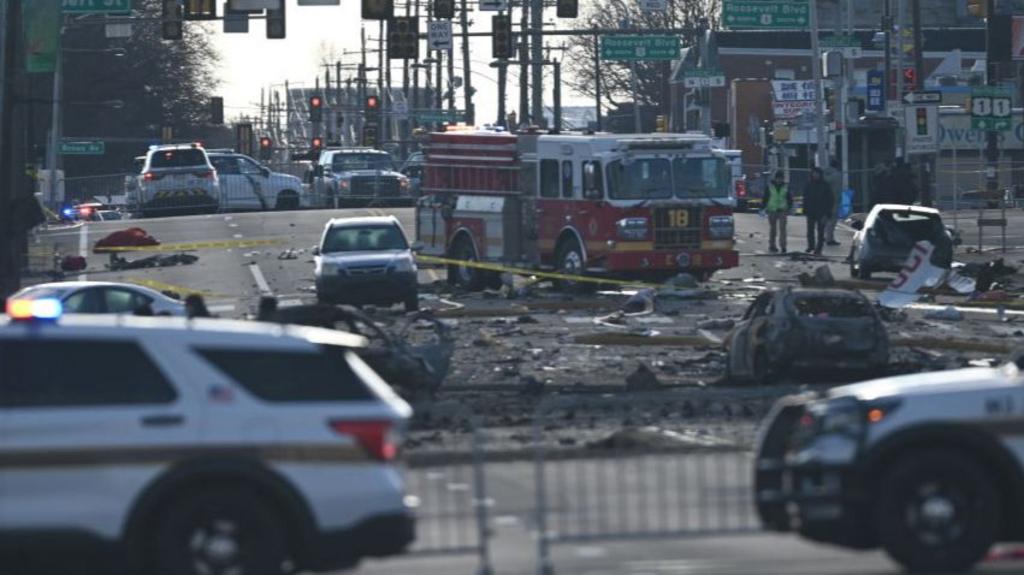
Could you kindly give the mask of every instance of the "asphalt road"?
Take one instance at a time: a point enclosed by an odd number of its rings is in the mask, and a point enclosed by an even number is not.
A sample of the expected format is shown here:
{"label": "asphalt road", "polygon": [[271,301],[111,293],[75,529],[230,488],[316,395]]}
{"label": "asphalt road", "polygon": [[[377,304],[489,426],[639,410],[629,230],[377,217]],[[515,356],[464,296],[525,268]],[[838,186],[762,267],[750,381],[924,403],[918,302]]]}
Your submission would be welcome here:
{"label": "asphalt road", "polygon": [[[898,572],[881,552],[853,552],[804,542],[793,536],[756,533],[696,536],[699,531],[747,531],[756,526],[749,503],[749,474],[735,470],[726,476],[713,471],[714,484],[702,483],[695,468],[682,467],[649,475],[635,470],[622,473],[622,484],[602,490],[594,486],[602,475],[570,462],[553,465],[549,473],[550,529],[562,535],[591,533],[597,524],[602,535],[591,541],[556,543],[552,548],[553,573],[622,574],[869,574]],[[115,281],[134,281],[162,289],[203,291],[213,311],[227,317],[238,317],[253,311],[260,295],[277,295],[283,304],[313,300],[311,251],[330,216],[395,214],[412,237],[414,233],[413,210],[406,208],[228,214],[117,222],[92,222],[76,228],[39,233],[34,248],[86,255],[89,265],[82,278]],[[410,471],[410,490],[423,500],[418,551],[404,557],[364,562],[357,572],[382,575],[475,573],[478,563],[472,554],[435,554],[439,550],[469,546],[476,540],[471,469],[464,465]],[[528,463],[488,465],[487,474],[489,510],[495,534],[491,551],[496,574],[537,573],[533,467]],[[266,239],[274,243],[257,247],[221,247],[196,251],[201,260],[189,266],[114,272],[104,269],[108,256],[90,254],[92,244],[107,233],[139,225],[164,244],[216,241],[241,242]],[[767,253],[768,221],[755,214],[737,214],[737,237],[742,266],[721,272],[715,277],[732,281],[759,275],[769,280],[792,282],[792,270],[780,265],[783,257]],[[841,246],[825,248],[826,262],[837,277],[843,277],[852,230],[841,228],[836,233]],[[636,532],[643,521],[667,526],[662,532],[686,532],[662,538],[625,540],[621,535]],[[806,248],[804,218],[792,217],[788,225],[790,251]],[[1024,211],[1009,212],[1011,239],[1018,245],[1024,244]],[[982,572],[1023,572],[1022,563],[986,564]],[[421,283],[443,278],[443,271],[421,270]],[[278,259],[287,248],[298,251],[296,259]],[[667,490],[658,482],[667,476],[675,482]],[[647,499],[652,492],[667,493],[666,499]],[[957,218],[965,233],[971,233],[968,222]],[[125,254],[130,259],[150,254]]]}

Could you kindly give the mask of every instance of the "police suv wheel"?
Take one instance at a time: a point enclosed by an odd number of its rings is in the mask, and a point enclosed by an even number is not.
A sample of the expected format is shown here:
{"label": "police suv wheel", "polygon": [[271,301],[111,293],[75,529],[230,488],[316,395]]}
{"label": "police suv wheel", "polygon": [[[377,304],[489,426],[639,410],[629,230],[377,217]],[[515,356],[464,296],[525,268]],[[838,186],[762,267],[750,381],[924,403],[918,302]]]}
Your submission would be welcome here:
{"label": "police suv wheel", "polygon": [[247,489],[236,488],[213,488],[191,493],[170,504],[163,513],[156,531],[156,554],[154,568],[159,575],[281,575],[289,571],[286,564],[288,556],[283,520],[259,497]]}
{"label": "police suv wheel", "polygon": [[984,556],[997,537],[1000,518],[1000,502],[996,487],[988,471],[970,458],[957,452],[932,450],[908,455],[897,460],[890,472],[880,479],[880,494],[876,516],[879,540],[889,555],[909,571],[919,573],[950,573],[967,571]]}

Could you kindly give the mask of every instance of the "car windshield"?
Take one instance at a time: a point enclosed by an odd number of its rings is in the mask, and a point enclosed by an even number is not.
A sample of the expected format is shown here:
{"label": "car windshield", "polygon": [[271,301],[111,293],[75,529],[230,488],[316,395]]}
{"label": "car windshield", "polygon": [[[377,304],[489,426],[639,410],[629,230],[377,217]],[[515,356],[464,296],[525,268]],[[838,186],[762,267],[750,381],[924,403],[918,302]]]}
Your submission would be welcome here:
{"label": "car windshield", "polygon": [[183,167],[204,166],[207,164],[206,157],[203,151],[198,149],[178,149],[176,150],[169,150],[155,151],[152,155],[150,162],[150,168],[172,168]]}
{"label": "car windshield", "polygon": [[344,171],[369,169],[378,170],[390,170],[394,167],[389,155],[380,153],[339,153],[332,156],[331,170],[340,172]]}
{"label": "car windshield", "polygon": [[800,317],[820,318],[859,318],[872,316],[867,302],[858,298],[839,296],[808,295],[797,297],[793,303],[797,313]]}
{"label": "car windshield", "polygon": [[727,196],[730,190],[731,168],[725,159],[709,157],[707,158],[675,158],[673,162],[674,188],[678,198]]}
{"label": "car windshield", "polygon": [[402,232],[395,225],[373,225],[369,226],[343,226],[331,228],[324,237],[322,253],[330,253],[366,251],[401,250],[408,249],[408,244]]}
{"label": "car windshield", "polygon": [[59,288],[49,287],[33,287],[16,294],[16,299],[36,299],[53,298],[60,299],[64,297],[68,290]]}

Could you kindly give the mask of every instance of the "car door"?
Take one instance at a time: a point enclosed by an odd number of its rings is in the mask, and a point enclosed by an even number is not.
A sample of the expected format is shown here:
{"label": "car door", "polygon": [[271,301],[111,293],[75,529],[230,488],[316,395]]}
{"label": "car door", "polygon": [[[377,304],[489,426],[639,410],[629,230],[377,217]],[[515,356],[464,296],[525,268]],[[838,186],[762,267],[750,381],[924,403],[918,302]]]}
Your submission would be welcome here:
{"label": "car door", "polygon": [[257,202],[256,209],[267,210],[273,208],[276,195],[276,190],[272,189],[270,180],[267,176],[267,172],[258,164],[254,161],[245,157],[239,157],[238,160],[241,174],[246,178],[250,185]]}
{"label": "car door", "polygon": [[249,179],[242,174],[238,156],[211,156],[210,160],[217,171],[220,187],[222,209],[232,210],[254,209],[260,206]]}
{"label": "car door", "polygon": [[126,314],[131,314],[140,308],[146,305],[152,305],[152,299],[147,296],[126,288],[116,287],[110,287],[101,289],[104,308],[103,313]]}
{"label": "car door", "polygon": [[105,303],[102,289],[98,288],[89,288],[79,290],[65,297],[62,302],[64,312],[72,314],[96,314],[105,313]]}
{"label": "car door", "polygon": [[172,385],[169,366],[158,363],[137,340],[127,337],[64,335],[47,328],[46,337],[0,338],[0,530],[7,528],[88,533],[111,539],[118,538],[135,496],[184,452],[197,444],[201,423],[188,387]]}

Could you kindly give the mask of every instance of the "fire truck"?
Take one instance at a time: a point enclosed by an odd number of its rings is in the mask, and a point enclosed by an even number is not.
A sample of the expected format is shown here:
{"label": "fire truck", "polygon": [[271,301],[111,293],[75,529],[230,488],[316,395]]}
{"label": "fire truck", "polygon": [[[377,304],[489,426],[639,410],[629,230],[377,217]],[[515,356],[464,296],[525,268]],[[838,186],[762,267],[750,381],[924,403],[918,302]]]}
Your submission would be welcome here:
{"label": "fire truck", "polygon": [[[712,148],[710,137],[702,134],[566,134],[516,133],[470,130],[429,134],[426,146],[421,199],[417,207],[417,236],[423,253],[462,261],[483,261],[509,266],[554,270],[568,274],[660,280],[686,270],[705,280],[716,270],[737,266],[739,254],[735,251],[731,168],[723,153]],[[501,281],[495,273],[461,265],[449,265],[449,280],[468,289],[479,289]]]}

